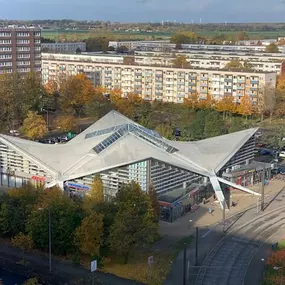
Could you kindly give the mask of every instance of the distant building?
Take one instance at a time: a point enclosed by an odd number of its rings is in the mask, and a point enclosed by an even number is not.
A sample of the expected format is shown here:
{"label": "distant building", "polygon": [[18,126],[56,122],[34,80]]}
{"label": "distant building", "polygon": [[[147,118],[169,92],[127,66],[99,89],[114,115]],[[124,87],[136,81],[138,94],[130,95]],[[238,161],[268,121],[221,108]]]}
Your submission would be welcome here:
{"label": "distant building", "polygon": [[117,49],[123,46],[127,47],[128,50],[134,50],[138,49],[143,50],[157,50],[157,51],[161,50],[165,48],[171,49],[176,47],[176,44],[174,44],[170,43],[170,40],[159,40],[155,41],[109,41],[109,47],[114,47],[112,48]]}
{"label": "distant building", "polygon": [[41,31],[39,27],[30,26],[32,27],[6,26],[8,27],[0,27],[0,74],[5,72],[10,73],[14,72],[25,73],[32,71],[41,71]]}
{"label": "distant building", "polygon": [[220,70],[200,68],[175,68],[168,66],[146,66],[133,63],[128,64],[120,62],[125,58],[122,56],[95,56],[63,54],[54,54],[42,53],[42,78],[45,85],[50,80],[54,80],[63,75],[75,75],[79,73],[85,73],[95,86],[103,86],[108,90],[117,89],[121,89],[124,96],[131,92],[139,94],[144,100],[181,103],[192,95],[198,95],[200,100],[206,99],[208,94],[212,95],[214,99],[219,100],[225,96],[232,95],[234,99],[238,104],[244,95],[249,95],[254,105],[257,104],[260,94],[262,94],[264,86],[269,84],[274,88],[276,85],[276,72],[244,71]]}
{"label": "distant building", "polygon": [[57,42],[58,43],[42,43],[41,47],[43,52],[51,52],[58,53],[56,52],[63,53],[75,53],[80,50],[80,52],[85,52],[86,50],[86,43],[82,42],[65,42],[61,43]]}

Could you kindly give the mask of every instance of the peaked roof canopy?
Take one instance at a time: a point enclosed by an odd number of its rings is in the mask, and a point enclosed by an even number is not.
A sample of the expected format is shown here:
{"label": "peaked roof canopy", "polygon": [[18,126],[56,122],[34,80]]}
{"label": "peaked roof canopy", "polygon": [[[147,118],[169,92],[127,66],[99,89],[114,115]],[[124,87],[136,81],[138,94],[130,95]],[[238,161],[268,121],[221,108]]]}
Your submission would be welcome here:
{"label": "peaked roof canopy", "polygon": [[171,141],[162,137],[156,132],[143,127],[115,111],[111,111],[84,131],[64,145],[49,145],[22,139],[5,135],[0,135],[0,142],[6,144],[20,154],[32,160],[46,169],[55,176],[64,180],[71,179],[139,161],[146,159],[151,158],[166,162],[170,164],[202,175],[209,176],[220,170],[243,145],[253,136],[257,129],[250,129],[230,134],[194,142],[187,142]]}

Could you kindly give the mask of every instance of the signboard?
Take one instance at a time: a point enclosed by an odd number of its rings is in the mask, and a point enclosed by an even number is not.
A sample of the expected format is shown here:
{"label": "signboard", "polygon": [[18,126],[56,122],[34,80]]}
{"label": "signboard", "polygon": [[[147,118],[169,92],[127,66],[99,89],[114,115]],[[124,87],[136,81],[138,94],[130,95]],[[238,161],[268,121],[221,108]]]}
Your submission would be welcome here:
{"label": "signboard", "polygon": [[93,272],[97,270],[97,260],[93,260],[92,262],[91,260],[91,267],[90,268],[91,272]]}
{"label": "signboard", "polygon": [[89,187],[85,185],[73,182],[66,182],[65,184],[67,187],[79,190],[84,190],[88,191],[89,189]]}
{"label": "signboard", "polygon": [[41,181],[45,181],[45,177],[36,176],[32,176],[31,178],[32,180]]}
{"label": "signboard", "polygon": [[148,265],[154,264],[153,263],[153,256],[149,256],[148,259]]}

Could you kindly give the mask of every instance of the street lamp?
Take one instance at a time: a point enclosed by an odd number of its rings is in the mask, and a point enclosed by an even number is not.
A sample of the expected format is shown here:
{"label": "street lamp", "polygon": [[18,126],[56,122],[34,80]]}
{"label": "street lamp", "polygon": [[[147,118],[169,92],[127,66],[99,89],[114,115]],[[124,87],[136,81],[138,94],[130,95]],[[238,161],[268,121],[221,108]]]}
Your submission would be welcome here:
{"label": "street lamp", "polygon": [[44,108],[41,108],[41,109],[42,112],[46,112],[47,114],[47,130],[49,130],[49,110]]}
{"label": "street lamp", "polygon": [[[49,225],[48,224],[49,231],[49,235],[48,233],[49,237],[49,270],[51,273],[51,215],[50,210],[51,209],[47,208],[48,212],[48,217]],[[39,208],[38,210],[43,211],[41,210],[45,210],[45,208]]]}

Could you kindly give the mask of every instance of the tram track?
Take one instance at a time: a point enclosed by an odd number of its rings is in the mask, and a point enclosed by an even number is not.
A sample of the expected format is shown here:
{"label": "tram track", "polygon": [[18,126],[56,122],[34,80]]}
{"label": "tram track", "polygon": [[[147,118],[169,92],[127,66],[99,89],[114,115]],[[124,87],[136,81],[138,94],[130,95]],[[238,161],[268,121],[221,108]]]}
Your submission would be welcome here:
{"label": "tram track", "polygon": [[[281,227],[285,227],[285,206],[274,210],[267,214],[257,217],[251,221],[234,229],[223,238],[209,253],[195,276],[196,276],[194,283],[190,284],[201,285],[239,285],[243,284],[247,269],[253,257],[260,248],[266,241],[272,235]],[[189,273],[191,277],[191,269]]]}

